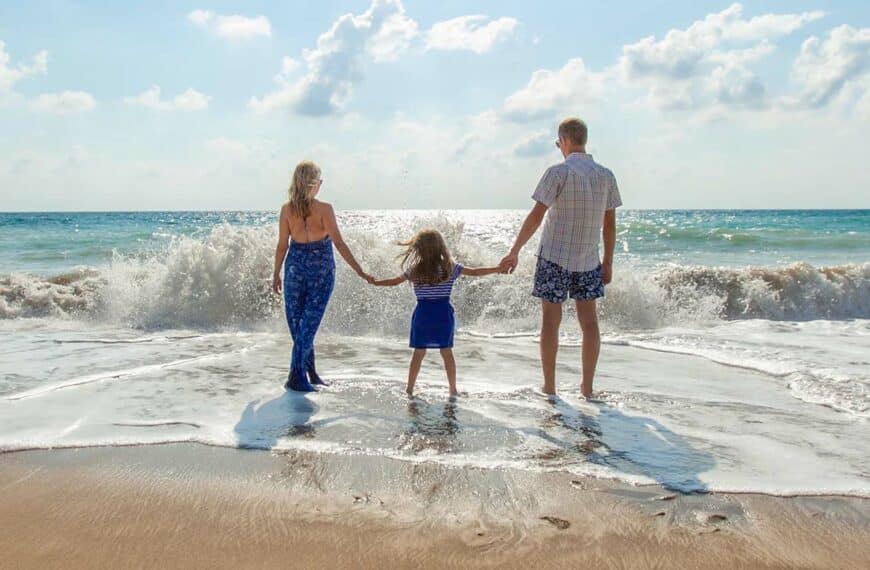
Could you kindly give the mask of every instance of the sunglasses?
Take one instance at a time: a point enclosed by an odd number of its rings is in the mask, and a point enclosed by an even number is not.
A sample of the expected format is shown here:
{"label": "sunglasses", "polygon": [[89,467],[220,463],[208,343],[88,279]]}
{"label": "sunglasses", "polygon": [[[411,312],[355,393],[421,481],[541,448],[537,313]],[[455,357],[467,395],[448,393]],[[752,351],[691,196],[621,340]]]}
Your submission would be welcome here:
{"label": "sunglasses", "polygon": [[555,142],[555,146],[560,149],[561,149],[561,145],[559,140],[556,140]]}

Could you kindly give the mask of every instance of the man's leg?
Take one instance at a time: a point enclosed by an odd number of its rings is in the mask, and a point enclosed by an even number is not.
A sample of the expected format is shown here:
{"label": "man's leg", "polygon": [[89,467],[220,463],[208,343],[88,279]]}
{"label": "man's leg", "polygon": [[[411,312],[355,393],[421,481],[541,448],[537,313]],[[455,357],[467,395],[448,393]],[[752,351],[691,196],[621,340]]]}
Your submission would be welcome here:
{"label": "man's leg", "polygon": [[584,397],[590,397],[592,393],[593,381],[600,350],[600,334],[597,316],[596,299],[590,300],[576,300],[576,308],[579,322],[582,333],[582,375],[581,392]]}
{"label": "man's leg", "polygon": [[542,301],[542,322],[540,340],[540,352],[544,379],[543,392],[547,394],[556,394],[555,374],[557,351],[558,351],[559,331],[562,315],[562,304]]}

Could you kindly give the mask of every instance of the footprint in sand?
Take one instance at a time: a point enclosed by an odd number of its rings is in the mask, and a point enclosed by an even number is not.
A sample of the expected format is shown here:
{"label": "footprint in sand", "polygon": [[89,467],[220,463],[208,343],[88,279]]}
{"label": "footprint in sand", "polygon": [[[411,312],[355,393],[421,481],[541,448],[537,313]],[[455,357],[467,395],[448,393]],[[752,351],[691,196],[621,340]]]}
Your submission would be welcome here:
{"label": "footprint in sand", "polygon": [[570,527],[570,522],[566,520],[555,517],[549,516],[543,516],[539,519],[550,523],[560,530],[565,530]]}

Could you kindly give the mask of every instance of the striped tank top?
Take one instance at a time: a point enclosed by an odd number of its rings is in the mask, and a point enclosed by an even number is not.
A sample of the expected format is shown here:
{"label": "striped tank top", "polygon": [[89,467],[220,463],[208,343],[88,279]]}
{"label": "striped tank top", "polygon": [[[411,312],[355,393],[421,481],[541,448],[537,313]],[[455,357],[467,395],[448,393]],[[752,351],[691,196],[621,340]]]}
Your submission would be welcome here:
{"label": "striped tank top", "polygon": [[[457,262],[454,267],[453,271],[448,279],[442,282],[434,284],[419,283],[412,281],[416,298],[418,301],[425,300],[438,300],[449,299],[456,279],[460,276],[463,266]],[[406,272],[405,276],[411,279]]]}

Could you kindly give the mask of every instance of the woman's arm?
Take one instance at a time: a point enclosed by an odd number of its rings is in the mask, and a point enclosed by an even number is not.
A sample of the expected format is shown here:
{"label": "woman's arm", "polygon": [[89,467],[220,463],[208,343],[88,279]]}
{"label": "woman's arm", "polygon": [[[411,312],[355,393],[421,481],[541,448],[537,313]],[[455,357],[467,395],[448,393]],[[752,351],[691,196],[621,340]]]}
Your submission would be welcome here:
{"label": "woman's arm", "polygon": [[289,239],[289,222],[287,218],[287,212],[288,208],[284,204],[279,215],[279,233],[278,242],[276,248],[273,271],[272,288],[275,293],[280,293],[282,289],[282,283],[280,273],[288,247]]}
{"label": "woman's arm", "polygon": [[394,286],[398,285],[407,281],[407,277],[404,275],[396,277],[387,279],[378,280],[374,278],[370,283],[377,286]]}
{"label": "woman's arm", "polygon": [[371,283],[373,278],[364,272],[347,245],[344,241],[338,226],[334,211],[330,204],[324,204],[326,209],[324,217],[325,227],[335,246],[341,256],[359,276]]}
{"label": "woman's arm", "polygon": [[467,276],[483,276],[502,272],[501,266],[475,268],[463,266],[460,274]]}

